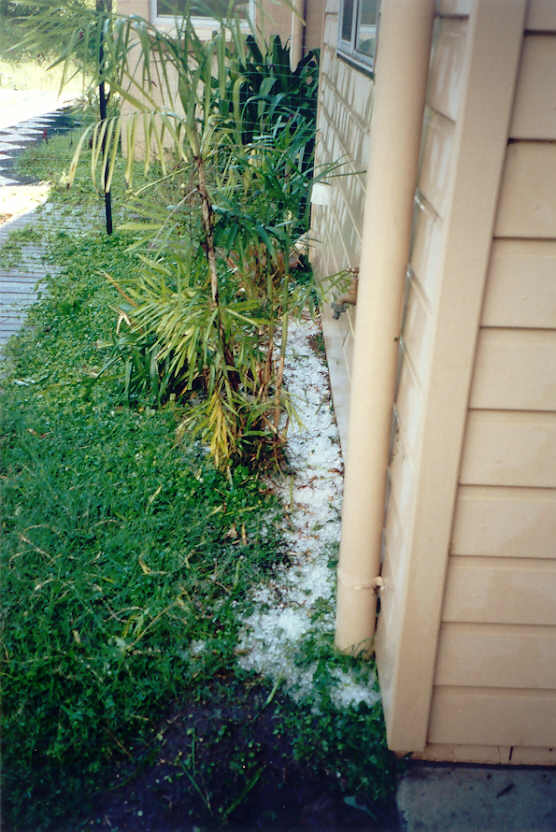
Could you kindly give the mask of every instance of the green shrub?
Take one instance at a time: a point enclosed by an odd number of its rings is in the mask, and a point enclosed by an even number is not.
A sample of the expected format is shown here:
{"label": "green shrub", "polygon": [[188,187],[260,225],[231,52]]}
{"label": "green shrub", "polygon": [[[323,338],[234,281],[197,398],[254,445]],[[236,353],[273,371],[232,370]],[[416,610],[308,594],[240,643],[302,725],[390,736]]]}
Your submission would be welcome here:
{"label": "green shrub", "polygon": [[[188,406],[183,425],[204,439],[220,468],[239,461],[253,464],[270,457],[278,463],[293,410],[283,379],[289,319],[305,310],[316,289],[306,274],[299,281],[289,261],[298,235],[308,228],[311,186],[331,170],[313,171],[317,62],[311,53],[292,74],[289,69],[289,52],[277,39],[263,52],[252,37],[245,40],[236,22],[223,21],[210,40],[202,43],[188,17],[178,23],[175,35],[159,31],[137,17],[114,20],[106,44],[107,66],[113,68],[110,85],[138,113],[102,122],[84,132],[74,162],[90,137],[93,148],[92,168],[102,168],[101,180],[110,188],[121,134],[129,151],[127,178],[131,185],[138,128],[144,132],[146,176],[155,160],[162,170],[149,187],[141,187],[139,212],[145,221],[127,226],[136,231],[150,229],[151,237],[140,279],[118,285],[124,299],[120,318],[126,322],[126,390],[140,388],[155,401],[161,389],[174,392]],[[130,43],[141,58],[142,72],[135,76],[126,62]],[[173,200],[161,210],[161,193]],[[155,87],[162,104],[156,102],[149,91]],[[150,378],[154,383],[152,394],[144,389]]]}
{"label": "green shrub", "polygon": [[[274,526],[277,506],[252,474],[240,466],[226,476],[215,470],[205,452],[189,437],[176,449],[173,433],[180,413],[171,405],[155,413],[147,407],[131,410],[122,402],[120,381],[109,370],[90,386],[101,365],[101,344],[112,330],[115,291],[89,263],[120,276],[141,264],[128,250],[129,238],[88,238],[72,241],[63,235],[54,244],[64,270],[49,281],[49,292],[33,310],[25,334],[10,347],[11,373],[3,379],[0,397],[1,613],[3,624],[0,655],[3,696],[3,798],[7,822],[20,829],[54,825],[57,814],[76,806],[102,784],[106,765],[124,755],[175,695],[233,665],[238,612],[245,599],[246,587],[271,570],[280,549]],[[206,643],[201,656],[191,649],[191,643]]]}

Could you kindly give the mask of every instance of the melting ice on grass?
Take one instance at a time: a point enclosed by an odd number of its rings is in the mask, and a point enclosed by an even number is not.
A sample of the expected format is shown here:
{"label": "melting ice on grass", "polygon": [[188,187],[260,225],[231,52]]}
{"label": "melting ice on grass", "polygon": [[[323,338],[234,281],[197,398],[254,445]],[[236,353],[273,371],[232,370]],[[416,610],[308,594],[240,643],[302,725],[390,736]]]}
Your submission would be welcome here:
{"label": "melting ice on grass", "polygon": [[[284,531],[290,566],[279,569],[269,584],[259,587],[252,595],[256,611],[245,620],[239,644],[240,666],[281,682],[297,700],[311,695],[317,663],[300,666],[296,662],[304,641],[314,633],[333,632],[332,602],[335,594],[334,572],[328,565],[330,548],[339,542],[342,489],[342,461],[337,428],[331,411],[327,369],[324,359],[316,355],[310,345],[310,338],[319,334],[319,327],[309,320],[290,325],[284,377],[299,419],[290,426],[287,443],[287,456],[296,475],[280,485],[282,498],[289,510]],[[372,678],[363,686],[346,672],[336,668],[330,674],[334,681],[330,693],[335,704],[342,708],[364,702],[372,706],[380,697],[372,688]],[[319,614],[315,617],[316,603],[322,598]]]}

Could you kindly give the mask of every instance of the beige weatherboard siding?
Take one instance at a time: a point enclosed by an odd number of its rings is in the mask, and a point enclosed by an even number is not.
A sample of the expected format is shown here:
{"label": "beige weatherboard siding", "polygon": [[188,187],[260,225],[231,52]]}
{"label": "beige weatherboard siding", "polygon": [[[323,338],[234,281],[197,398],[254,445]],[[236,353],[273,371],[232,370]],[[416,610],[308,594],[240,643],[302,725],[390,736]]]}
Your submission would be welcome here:
{"label": "beige weatherboard siding", "polygon": [[527,13],[504,165],[500,175],[499,194],[470,394],[445,592],[429,729],[430,756],[437,759],[443,746],[453,744],[487,744],[492,758],[515,763],[556,763],[556,660],[556,245],[555,138],[556,4],[532,3]]}
{"label": "beige weatherboard siding", "polygon": [[430,0],[401,0],[382,6],[370,141],[366,196],[362,232],[361,258],[351,385],[348,450],[345,476],[342,533],[338,571],[336,645],[342,650],[370,652],[376,606],[376,588],[379,571],[386,482],[385,476],[391,432],[392,404],[398,359],[397,346],[406,277],[407,253],[411,237],[412,197],[416,184],[429,52],[435,8]]}
{"label": "beige weatherboard siding", "polygon": [[[472,4],[470,17],[439,14],[430,66],[422,168],[415,203],[414,243],[409,258],[408,310],[401,337],[403,360],[396,405],[397,435],[390,471],[390,499],[387,514],[381,604],[376,643],[377,658],[390,746],[398,751],[423,751],[426,745],[439,623],[466,406],[495,206],[521,38],[524,5],[514,8],[501,24],[490,3]],[[498,34],[496,56],[492,55],[495,30]],[[484,193],[480,203],[475,198],[478,189]]]}
{"label": "beige weatherboard siding", "polygon": [[[455,2],[438,2],[423,129],[421,168],[414,203],[413,245],[408,253],[407,294],[400,341],[401,369],[393,410],[395,427],[389,481],[376,652],[390,748],[425,758],[483,762],[548,763],[556,761],[556,617],[556,269],[555,93],[556,25],[546,4],[506,1],[502,17],[498,0]],[[371,349],[372,333],[363,336]]]}
{"label": "beige weatherboard siding", "polygon": [[[345,269],[358,268],[360,263],[361,235],[365,197],[373,82],[371,76],[338,59],[337,52],[339,21],[339,0],[327,0],[323,17],[320,69],[316,159],[317,166],[340,162],[338,171],[342,176],[332,177],[325,189],[323,204],[313,204],[311,236],[314,241],[313,263],[317,277],[324,277]],[[333,319],[330,304],[326,303],[322,310],[323,326],[337,418],[344,454],[347,446],[349,383],[355,315],[354,307],[349,305],[338,321]]]}
{"label": "beige weatherboard siding", "polygon": [[150,0],[117,0],[116,6],[118,14],[125,15],[135,14],[146,19],[150,19]]}
{"label": "beige weatherboard siding", "polygon": [[[326,202],[313,206],[312,234],[315,244],[313,263],[317,277],[323,277],[347,269],[358,269],[360,265],[363,218],[367,187],[374,80],[369,70],[356,67],[339,57],[337,51],[339,27],[339,0],[328,0],[325,8],[321,57],[317,151],[317,164],[340,163],[337,177],[331,177]],[[347,441],[355,316],[355,307],[348,305],[338,321],[333,319],[330,304],[325,304],[322,310],[323,326],[337,418],[344,455],[347,451]],[[368,280],[369,276],[361,275],[360,280]],[[422,5],[418,1],[416,10]]]}

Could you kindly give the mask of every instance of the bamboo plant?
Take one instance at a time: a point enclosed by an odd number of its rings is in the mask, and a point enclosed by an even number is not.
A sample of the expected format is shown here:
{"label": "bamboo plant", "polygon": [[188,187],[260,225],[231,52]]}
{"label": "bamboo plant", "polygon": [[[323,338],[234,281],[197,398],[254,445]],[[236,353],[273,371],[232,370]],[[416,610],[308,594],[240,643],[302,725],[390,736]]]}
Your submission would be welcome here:
{"label": "bamboo plant", "polygon": [[[313,57],[297,71],[298,98],[286,95],[287,83],[276,75],[286,70],[286,50],[275,40],[266,54],[253,37],[246,39],[241,21],[223,18],[209,40],[201,41],[188,14],[176,20],[173,32],[158,30],[142,18],[104,15],[104,76],[124,106],[118,115],[90,126],[82,135],[68,175],[71,182],[80,155],[91,142],[91,169],[109,191],[121,140],[127,151],[126,175],[131,194],[138,147],[144,151],[144,173],[152,176],[151,188],[142,188],[137,209],[148,221],[132,226],[150,240],[141,275],[128,286],[118,286],[122,299],[120,324],[139,340],[155,338],[156,361],[170,369],[178,397],[186,404],[184,424],[194,428],[208,444],[217,466],[227,466],[234,458],[252,462],[270,454],[278,460],[293,409],[283,382],[289,317],[301,314],[315,288],[310,281],[298,281],[290,265],[290,255],[308,209],[310,189],[315,178],[323,178],[331,170],[313,171],[315,70]],[[269,82],[254,83],[255,67],[268,72]],[[160,210],[160,194],[171,194],[173,206]],[[306,116],[310,96],[313,116]],[[311,66],[308,77],[302,68]]]}

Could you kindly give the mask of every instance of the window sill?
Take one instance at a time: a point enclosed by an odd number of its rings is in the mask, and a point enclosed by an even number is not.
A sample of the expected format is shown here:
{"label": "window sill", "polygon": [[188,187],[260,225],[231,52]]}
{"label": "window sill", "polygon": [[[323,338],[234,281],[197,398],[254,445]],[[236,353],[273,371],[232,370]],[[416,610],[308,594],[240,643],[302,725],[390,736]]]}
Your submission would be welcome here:
{"label": "window sill", "polygon": [[[198,17],[192,17],[191,20],[194,28],[199,37],[210,37],[214,31],[220,29],[220,21],[212,18]],[[152,24],[157,28],[164,31],[170,32],[175,29],[175,17],[158,16],[152,18]],[[241,21],[240,26],[241,30],[247,32],[251,31],[251,27],[249,21]]]}
{"label": "window sill", "polygon": [[364,60],[358,57],[357,53],[347,52],[338,47],[337,48],[337,57],[355,69],[366,75],[372,79],[374,79],[375,73],[374,64],[368,63]]}

